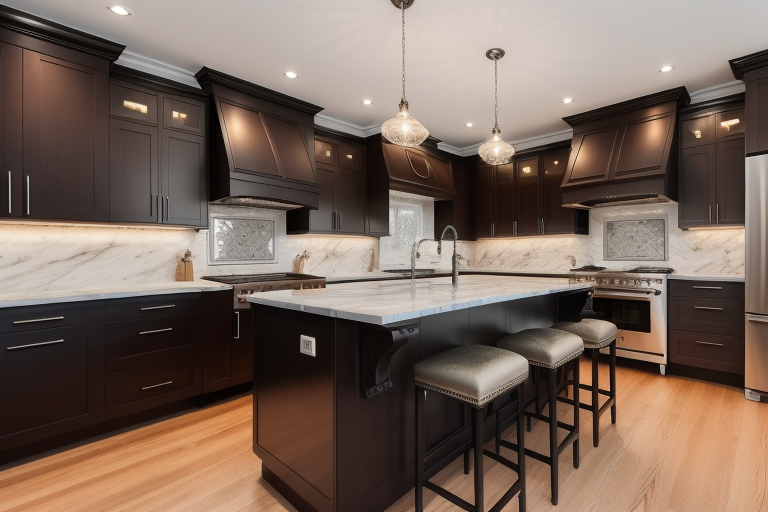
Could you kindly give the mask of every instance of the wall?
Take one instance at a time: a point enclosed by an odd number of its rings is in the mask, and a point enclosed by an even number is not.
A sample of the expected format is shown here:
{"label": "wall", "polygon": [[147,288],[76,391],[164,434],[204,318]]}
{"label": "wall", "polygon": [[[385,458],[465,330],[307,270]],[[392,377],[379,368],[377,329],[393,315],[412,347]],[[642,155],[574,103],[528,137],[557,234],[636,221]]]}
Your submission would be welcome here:
{"label": "wall", "polygon": [[[713,229],[693,231],[685,231],[678,228],[678,203],[663,203],[663,204],[598,208],[590,211],[589,236],[568,235],[520,238],[497,240],[486,239],[476,242],[472,247],[472,267],[483,269],[499,269],[515,271],[567,271],[571,268],[591,264],[616,269],[626,269],[642,265],[671,267],[681,274],[744,277],[744,229]],[[603,259],[603,223],[606,218],[658,216],[666,216],[668,220],[668,261],[607,261]]]}
{"label": "wall", "polygon": [[204,275],[263,273],[292,271],[294,257],[305,250],[310,254],[304,265],[304,272],[323,276],[364,273],[377,267],[378,244],[376,239],[361,237],[308,236],[285,236],[285,213],[280,211],[215,206],[211,205],[211,215],[224,214],[275,219],[278,226],[277,247],[279,262],[271,264],[233,265],[208,265],[208,230],[98,226],[25,224],[15,223],[0,224],[0,294],[36,289],[65,290],[168,282],[174,280],[176,263],[188,248],[192,251],[196,279]]}

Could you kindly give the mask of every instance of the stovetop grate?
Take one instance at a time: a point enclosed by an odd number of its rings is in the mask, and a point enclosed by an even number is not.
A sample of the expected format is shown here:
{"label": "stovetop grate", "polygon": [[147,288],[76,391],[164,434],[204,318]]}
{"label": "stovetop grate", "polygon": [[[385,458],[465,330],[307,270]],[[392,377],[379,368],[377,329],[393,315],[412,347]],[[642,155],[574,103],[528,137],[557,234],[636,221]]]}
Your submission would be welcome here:
{"label": "stovetop grate", "polygon": [[319,277],[311,275],[294,273],[271,273],[269,274],[235,275],[219,276],[203,276],[202,279],[233,285],[249,283],[257,283],[281,281],[296,281],[312,279],[323,279]]}

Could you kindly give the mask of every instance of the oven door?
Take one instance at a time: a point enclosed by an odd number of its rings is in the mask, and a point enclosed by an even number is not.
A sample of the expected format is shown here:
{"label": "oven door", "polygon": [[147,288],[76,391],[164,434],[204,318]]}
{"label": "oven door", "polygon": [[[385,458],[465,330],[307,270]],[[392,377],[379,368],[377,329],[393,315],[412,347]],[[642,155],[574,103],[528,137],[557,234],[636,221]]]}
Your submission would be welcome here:
{"label": "oven door", "polygon": [[666,320],[664,298],[661,291],[653,289],[638,289],[615,287],[599,287],[594,290],[593,307],[596,317],[614,323],[617,327],[617,349],[665,357],[666,351]]}

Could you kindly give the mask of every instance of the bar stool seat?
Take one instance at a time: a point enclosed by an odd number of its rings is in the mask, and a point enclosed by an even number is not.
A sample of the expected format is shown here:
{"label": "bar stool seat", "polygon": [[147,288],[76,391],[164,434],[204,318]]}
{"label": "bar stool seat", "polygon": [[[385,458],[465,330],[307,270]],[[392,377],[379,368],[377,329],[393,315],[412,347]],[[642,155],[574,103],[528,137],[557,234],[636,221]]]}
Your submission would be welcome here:
{"label": "bar stool seat", "polygon": [[[590,391],[592,395],[592,404],[578,403],[581,408],[592,412],[593,422],[593,447],[599,447],[599,418],[610,406],[611,412],[611,423],[616,424],[616,340],[617,328],[615,324],[604,320],[585,318],[578,322],[561,322],[553,326],[553,328],[572,333],[582,338],[585,348],[592,349],[592,384],[585,384],[579,383],[580,388]],[[599,349],[609,346],[610,361],[609,368],[609,390],[600,389],[598,381],[599,367],[598,363]],[[604,404],[599,405],[599,394],[608,397]]]}
{"label": "bar stool seat", "polygon": [[[519,510],[525,511],[525,457],[518,454],[517,464],[483,447],[484,422],[486,409],[493,399],[506,392],[517,391],[518,401],[518,439],[520,450],[524,450],[524,430],[522,423],[524,384],[529,375],[528,362],[520,355],[494,347],[478,345],[470,345],[452,349],[421,361],[414,366],[414,376],[416,388],[416,410],[417,438],[415,500],[415,511],[419,512],[423,510],[422,492],[425,487],[465,510],[482,512],[484,508],[483,499],[483,455],[487,456],[517,472],[517,479],[490,510],[501,510],[519,491]],[[474,452],[475,505],[471,504],[425,478],[424,466],[425,452],[425,390],[441,393],[471,406],[472,445]]]}
{"label": "bar stool seat", "polygon": [[[524,330],[501,338],[497,343],[497,347],[515,352],[526,358],[534,370],[534,381],[535,389],[534,398],[524,405],[534,404],[533,411],[525,410],[529,431],[531,417],[547,422],[550,427],[549,432],[550,448],[548,456],[530,449],[524,449],[525,454],[549,465],[551,469],[551,503],[557,506],[558,498],[558,479],[559,455],[567,446],[573,445],[573,464],[576,469],[579,465],[579,423],[578,386],[573,386],[574,400],[570,402],[574,407],[574,416],[573,425],[557,421],[557,400],[564,401],[557,396],[557,370],[573,360],[574,378],[578,383],[579,374],[578,357],[584,352],[584,344],[579,336],[565,331],[548,328],[537,328]],[[538,368],[543,368],[548,372],[549,396],[549,416],[541,415],[541,407],[538,402]],[[565,429],[568,433],[562,443],[557,443],[557,427]],[[514,448],[515,444],[502,440],[499,445]]]}

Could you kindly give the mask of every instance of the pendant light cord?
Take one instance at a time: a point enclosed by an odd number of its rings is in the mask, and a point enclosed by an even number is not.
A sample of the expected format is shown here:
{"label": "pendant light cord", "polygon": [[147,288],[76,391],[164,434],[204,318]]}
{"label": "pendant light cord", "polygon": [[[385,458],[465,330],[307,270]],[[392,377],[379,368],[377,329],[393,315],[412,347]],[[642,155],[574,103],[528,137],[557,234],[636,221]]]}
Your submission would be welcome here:
{"label": "pendant light cord", "polygon": [[498,58],[494,57],[493,59],[494,63],[494,71],[495,77],[494,84],[495,106],[495,116],[494,120],[495,120],[494,126],[498,128],[498,91],[497,66]]}
{"label": "pendant light cord", "polygon": [[405,36],[405,4],[406,0],[401,0],[401,4],[402,26],[401,25],[402,42],[402,101],[407,103],[406,99],[405,90],[405,47],[406,43]]}

